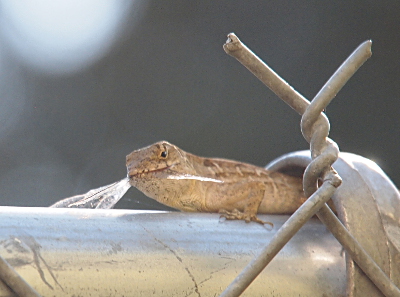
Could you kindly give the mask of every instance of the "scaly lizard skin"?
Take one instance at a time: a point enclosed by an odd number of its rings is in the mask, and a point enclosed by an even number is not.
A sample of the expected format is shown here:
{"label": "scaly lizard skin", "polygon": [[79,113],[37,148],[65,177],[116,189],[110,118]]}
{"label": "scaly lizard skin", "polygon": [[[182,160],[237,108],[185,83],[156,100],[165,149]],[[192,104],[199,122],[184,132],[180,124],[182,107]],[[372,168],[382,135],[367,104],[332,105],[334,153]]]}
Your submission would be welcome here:
{"label": "scaly lizard skin", "polygon": [[132,152],[126,158],[126,162],[130,184],[138,189],[148,196],[163,204],[183,211],[196,212],[219,212],[228,219],[242,219],[247,222],[254,221],[261,223],[266,223],[257,218],[256,213],[275,214],[283,214],[292,213],[305,201],[301,178],[291,176],[276,172],[272,172],[256,166],[240,162],[223,159],[205,158],[188,153],[165,141],[161,141],[149,146]]}

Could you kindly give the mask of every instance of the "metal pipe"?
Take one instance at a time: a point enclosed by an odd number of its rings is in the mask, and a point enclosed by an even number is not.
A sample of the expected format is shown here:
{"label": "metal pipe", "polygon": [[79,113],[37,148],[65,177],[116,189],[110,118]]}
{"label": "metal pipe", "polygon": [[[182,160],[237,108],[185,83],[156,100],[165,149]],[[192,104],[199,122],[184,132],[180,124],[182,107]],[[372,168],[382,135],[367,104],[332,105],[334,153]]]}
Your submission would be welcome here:
{"label": "metal pipe", "polygon": [[[261,250],[289,217],[260,215],[260,218],[273,222],[275,226],[273,230],[256,223],[246,223],[242,221],[221,221],[218,214],[170,212],[172,213],[124,210],[0,207],[0,253],[30,285],[43,296],[86,296],[90,294],[105,296],[214,296],[222,291],[245,265]],[[279,296],[319,296],[322,291],[327,296],[344,295],[346,286],[345,269],[345,260],[338,242],[318,219],[310,219],[284,248],[248,291],[251,296],[262,296],[269,287]],[[5,295],[0,286],[0,295]]]}

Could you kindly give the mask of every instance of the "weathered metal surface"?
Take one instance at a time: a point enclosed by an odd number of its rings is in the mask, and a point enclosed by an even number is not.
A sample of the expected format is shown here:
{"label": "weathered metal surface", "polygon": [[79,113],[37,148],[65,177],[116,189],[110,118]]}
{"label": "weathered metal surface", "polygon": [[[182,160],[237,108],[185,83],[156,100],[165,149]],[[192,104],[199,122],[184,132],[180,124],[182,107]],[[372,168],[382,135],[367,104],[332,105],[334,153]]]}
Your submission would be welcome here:
{"label": "weathered metal surface", "polygon": [[[351,153],[341,153],[338,160],[332,165],[343,179],[343,183],[337,190],[332,198],[340,219],[346,227],[364,248],[373,259],[398,287],[400,283],[400,196],[397,189],[381,169],[372,161]],[[347,275],[348,283],[347,292],[348,296],[384,296],[348,256],[347,261]],[[311,159],[308,150],[285,155],[274,161],[266,167],[273,170],[294,171],[301,172]]]}
{"label": "weathered metal surface", "polygon": [[[276,225],[272,230],[255,223],[246,224],[242,221],[220,221],[218,214],[139,212],[124,210],[64,209],[0,207],[0,253],[28,283],[43,296],[217,296],[272,237],[288,217],[284,216],[261,216]],[[243,296],[334,296],[344,296],[346,284],[345,275],[345,262],[340,246],[336,240],[317,219],[312,219],[299,232],[260,275]],[[0,296],[11,296],[4,287],[0,287]]]}

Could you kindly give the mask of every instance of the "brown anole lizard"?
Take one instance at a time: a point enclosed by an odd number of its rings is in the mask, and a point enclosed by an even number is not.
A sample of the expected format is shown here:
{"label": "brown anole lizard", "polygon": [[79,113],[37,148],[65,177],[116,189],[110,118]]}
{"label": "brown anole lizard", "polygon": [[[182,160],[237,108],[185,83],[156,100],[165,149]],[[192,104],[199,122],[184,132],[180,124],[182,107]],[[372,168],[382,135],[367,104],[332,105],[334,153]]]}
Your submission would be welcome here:
{"label": "brown anole lizard", "polygon": [[272,224],[261,220],[257,217],[257,213],[274,214],[284,214],[293,213],[305,200],[302,185],[302,179],[277,172],[269,171],[263,168],[241,162],[223,159],[201,157],[188,153],[165,141],[161,141],[144,148],[132,152],[126,158],[126,162],[130,184],[138,189],[148,196],[163,204],[183,211],[196,212],[218,212],[228,219],[242,219],[247,222],[252,221]]}

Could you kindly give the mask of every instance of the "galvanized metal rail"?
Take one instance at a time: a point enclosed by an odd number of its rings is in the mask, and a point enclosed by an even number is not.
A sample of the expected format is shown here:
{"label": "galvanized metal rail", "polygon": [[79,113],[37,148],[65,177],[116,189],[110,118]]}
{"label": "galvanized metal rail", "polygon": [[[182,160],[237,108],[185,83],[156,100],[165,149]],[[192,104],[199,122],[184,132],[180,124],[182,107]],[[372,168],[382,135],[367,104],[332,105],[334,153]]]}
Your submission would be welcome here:
{"label": "galvanized metal rail", "polygon": [[[30,285],[43,296],[69,297],[74,296],[214,296],[222,291],[221,286],[227,286],[237,274],[264,246],[289,216],[283,215],[260,215],[260,219],[272,221],[276,227],[272,230],[255,223],[247,224],[243,221],[219,221],[219,214],[141,211],[112,209],[0,207],[0,253]],[[328,296],[344,295],[346,285],[345,262],[340,245],[330,232],[316,219],[312,218],[284,248],[265,271],[259,276],[257,282],[246,291],[246,296],[263,296],[269,287],[279,296],[320,296],[322,291]],[[3,287],[0,281],[0,296],[16,297]]]}
{"label": "galvanized metal rail", "polygon": [[[224,46],[225,52],[234,57],[284,101],[302,116],[301,126],[303,135],[310,144],[311,155],[313,160],[306,169],[303,182],[305,193],[309,199],[292,215],[258,256],[254,258],[220,296],[225,297],[235,297],[241,294],[307,220],[312,217],[315,213],[334,235],[357,264],[381,291],[386,297],[393,296],[400,297],[400,291],[390,279],[366,252],[353,236],[347,230],[326,204],[342,181],[331,166],[338,157],[339,150],[335,142],[328,138],[329,128],[329,122],[322,112],[348,80],[371,55],[371,41],[367,41],[361,44],[339,68],[324,86],[311,103],[281,78],[240,41],[235,34],[230,33]],[[320,177],[323,181],[322,187],[318,188],[317,181]]]}

